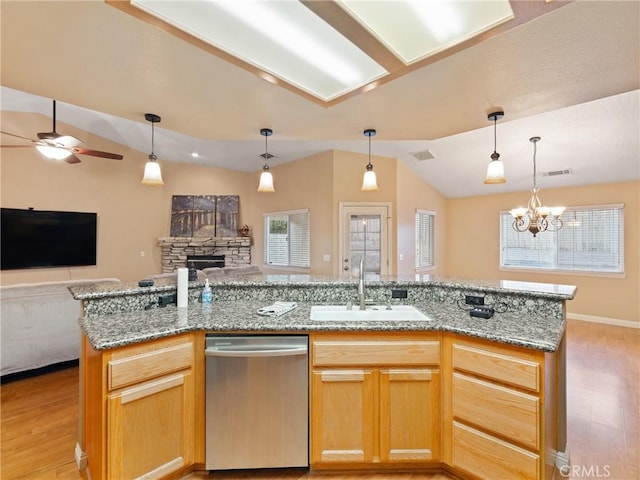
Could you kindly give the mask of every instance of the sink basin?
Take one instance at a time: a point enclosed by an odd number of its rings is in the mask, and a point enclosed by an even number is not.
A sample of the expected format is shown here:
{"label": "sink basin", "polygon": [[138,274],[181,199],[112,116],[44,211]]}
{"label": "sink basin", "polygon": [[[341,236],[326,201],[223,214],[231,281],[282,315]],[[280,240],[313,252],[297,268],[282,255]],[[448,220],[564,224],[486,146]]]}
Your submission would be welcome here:
{"label": "sink basin", "polygon": [[320,305],[311,307],[311,312],[310,319],[316,321],[431,321],[432,319],[422,313],[413,306],[403,305],[392,306],[390,311],[386,306],[367,306],[367,310],[360,310],[358,306],[353,306],[350,310],[344,305]]}

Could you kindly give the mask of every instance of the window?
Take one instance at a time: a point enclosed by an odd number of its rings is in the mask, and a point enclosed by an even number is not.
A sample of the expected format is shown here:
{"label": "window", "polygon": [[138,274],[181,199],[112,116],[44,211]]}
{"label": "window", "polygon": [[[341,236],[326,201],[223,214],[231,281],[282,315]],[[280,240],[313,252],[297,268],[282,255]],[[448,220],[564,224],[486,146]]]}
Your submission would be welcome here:
{"label": "window", "polygon": [[611,273],[624,273],[624,214],[623,205],[604,205],[600,206],[569,208],[560,216],[564,224],[563,228],[555,232],[541,232],[535,238],[529,232],[519,233],[512,228],[513,218],[508,212],[500,212],[501,267],[514,268],[525,268],[574,272]]}
{"label": "window", "polygon": [[268,265],[310,268],[310,241],[309,210],[297,210],[286,212],[280,212],[265,214],[265,261]]}
{"label": "window", "polygon": [[416,247],[415,258],[415,268],[420,269],[434,266],[434,227],[435,213],[429,211],[417,210],[415,222],[415,243]]}

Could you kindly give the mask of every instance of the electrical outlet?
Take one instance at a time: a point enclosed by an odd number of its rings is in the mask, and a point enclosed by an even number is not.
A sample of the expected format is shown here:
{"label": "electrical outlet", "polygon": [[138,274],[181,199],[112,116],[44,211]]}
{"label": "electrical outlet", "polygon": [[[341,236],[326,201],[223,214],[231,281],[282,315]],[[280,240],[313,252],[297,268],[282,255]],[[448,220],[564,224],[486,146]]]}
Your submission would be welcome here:
{"label": "electrical outlet", "polygon": [[480,296],[469,295],[465,295],[465,303],[468,305],[473,305],[475,306],[484,305],[484,297]]}
{"label": "electrical outlet", "polygon": [[158,301],[158,306],[163,307],[170,304],[176,304],[177,302],[177,294],[167,294],[163,295],[160,295]]}

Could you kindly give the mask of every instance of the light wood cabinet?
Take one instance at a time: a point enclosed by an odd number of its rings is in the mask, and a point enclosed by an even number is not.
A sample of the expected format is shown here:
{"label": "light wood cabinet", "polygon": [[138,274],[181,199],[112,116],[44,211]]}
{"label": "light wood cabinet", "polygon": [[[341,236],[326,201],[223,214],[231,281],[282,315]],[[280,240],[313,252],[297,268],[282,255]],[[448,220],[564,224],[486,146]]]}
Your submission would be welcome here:
{"label": "light wood cabinet", "polygon": [[[202,432],[195,421],[202,413],[203,401],[198,398],[202,391],[197,386],[196,378],[202,380],[201,369],[195,358],[201,348],[196,334],[186,334],[104,352],[93,352],[94,362],[88,362],[85,366],[85,383],[100,383],[103,394],[102,409],[92,411],[86,418],[88,468],[92,479],[110,479],[163,478],[189,469],[196,461],[201,449],[196,447],[196,442],[202,439]],[[101,429],[98,421],[107,427]]]}
{"label": "light wood cabinet", "polygon": [[552,370],[547,372],[544,352],[449,334],[443,340],[444,346],[443,369],[449,380],[444,389],[444,434],[443,460],[461,473],[481,478],[494,480],[519,478],[524,479],[539,479],[550,478],[548,472],[553,470],[553,465],[549,466],[544,463],[554,460],[545,457],[545,433],[554,421],[555,400],[547,389],[554,382]]}
{"label": "light wood cabinet", "polygon": [[440,373],[438,368],[440,353],[439,334],[392,335],[388,334],[315,334],[311,336],[311,463],[314,468],[330,468],[339,465],[380,465],[417,464],[438,460],[440,448]]}

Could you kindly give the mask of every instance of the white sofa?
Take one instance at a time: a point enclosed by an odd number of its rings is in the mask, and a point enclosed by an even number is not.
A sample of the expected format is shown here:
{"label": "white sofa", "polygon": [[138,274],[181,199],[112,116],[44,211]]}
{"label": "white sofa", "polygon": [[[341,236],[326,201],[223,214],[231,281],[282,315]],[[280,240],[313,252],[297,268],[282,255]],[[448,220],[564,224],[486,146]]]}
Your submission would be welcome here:
{"label": "white sofa", "polygon": [[13,374],[79,358],[80,342],[80,331],[78,319],[81,314],[80,301],[74,300],[67,288],[72,285],[92,283],[115,282],[120,280],[113,278],[22,284],[0,287],[0,335],[1,339],[0,362],[0,375]]}

